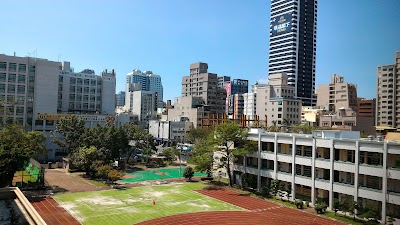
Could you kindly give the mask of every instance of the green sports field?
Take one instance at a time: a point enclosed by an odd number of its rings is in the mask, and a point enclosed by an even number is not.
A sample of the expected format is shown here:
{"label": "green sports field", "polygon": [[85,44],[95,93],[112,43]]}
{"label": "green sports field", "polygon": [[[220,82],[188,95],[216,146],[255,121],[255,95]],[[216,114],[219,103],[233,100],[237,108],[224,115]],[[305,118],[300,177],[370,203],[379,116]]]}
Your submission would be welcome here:
{"label": "green sports field", "polygon": [[[57,195],[53,198],[72,215],[85,225],[93,224],[104,224],[127,225],[147,220],[177,214],[205,211],[238,210],[243,210],[240,208],[194,192],[194,190],[202,189],[205,185],[200,183],[187,183],[170,185],[148,186],[133,188],[125,190],[111,190],[92,192],[83,192]],[[156,205],[151,204],[153,199],[156,201]]]}
{"label": "green sports field", "polygon": [[[136,182],[140,182],[150,180],[160,180],[165,179],[178,178],[183,177],[183,173],[185,168],[183,167],[184,168],[169,168],[152,170],[138,171],[130,173],[127,173],[127,175],[131,175],[134,177],[120,180],[118,181],[121,182],[125,183]],[[207,174],[205,173],[195,173],[194,176],[207,176]]]}

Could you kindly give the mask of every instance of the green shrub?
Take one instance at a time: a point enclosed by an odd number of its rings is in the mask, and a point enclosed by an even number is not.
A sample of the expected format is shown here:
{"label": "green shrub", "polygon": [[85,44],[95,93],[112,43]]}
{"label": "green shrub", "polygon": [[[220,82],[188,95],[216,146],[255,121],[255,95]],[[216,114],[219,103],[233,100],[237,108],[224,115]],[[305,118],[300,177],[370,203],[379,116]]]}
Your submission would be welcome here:
{"label": "green shrub", "polygon": [[319,214],[322,214],[326,212],[327,207],[326,203],[322,202],[323,203],[316,204],[314,207],[315,211]]}
{"label": "green shrub", "polygon": [[303,201],[298,199],[297,198],[294,202],[294,203],[298,209],[303,209]]}

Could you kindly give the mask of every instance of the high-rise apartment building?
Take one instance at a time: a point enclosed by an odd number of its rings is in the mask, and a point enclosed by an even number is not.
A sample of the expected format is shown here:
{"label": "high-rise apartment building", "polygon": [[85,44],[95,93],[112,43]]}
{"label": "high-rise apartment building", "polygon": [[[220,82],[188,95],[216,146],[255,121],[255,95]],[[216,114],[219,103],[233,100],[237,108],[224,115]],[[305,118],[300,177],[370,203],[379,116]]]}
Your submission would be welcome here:
{"label": "high-rise apartment building", "polygon": [[386,126],[394,128],[400,128],[400,106],[396,100],[400,100],[400,89],[396,89],[400,84],[400,52],[395,52],[395,63],[391,65],[378,66],[377,71],[377,88],[376,111],[376,126]]}
{"label": "high-rise apartment building", "polygon": [[163,101],[163,88],[162,81],[160,76],[155,74],[154,75],[152,71],[143,71],[143,72],[137,69],[127,74],[126,80],[127,84],[140,84],[142,92],[143,91],[148,91],[157,92],[157,96],[158,102],[162,103]]}
{"label": "high-rise apartment building", "polygon": [[46,148],[49,149],[47,157],[50,160],[60,159],[64,154],[64,150],[51,142],[49,131],[54,131],[58,121],[69,116],[73,115],[85,121],[85,127],[91,127],[97,124],[114,123],[116,76],[114,70],[109,71],[105,70],[99,75],[95,75],[94,71],[88,69],[75,73],[69,62],[57,62],[39,58],[11,56],[0,54],[0,106],[3,110],[0,113],[0,118],[1,124],[14,121],[22,126],[27,131],[34,130],[43,131],[47,138],[46,143]]}
{"label": "high-rise apartment building", "polygon": [[336,113],[341,109],[352,109],[355,113],[357,110],[357,88],[355,84],[344,82],[344,77],[339,75],[334,74],[331,78],[330,84],[321,84],[317,89],[317,106],[325,108],[329,110]]}
{"label": "high-rise apartment building", "polygon": [[316,40],[317,14],[317,0],[272,0],[271,4],[269,58],[269,75],[283,72],[288,75],[288,84],[295,86],[295,96],[303,101],[303,105],[315,105],[315,98],[314,94],[315,88]]}
{"label": "high-rise apartment building", "polygon": [[233,115],[235,110],[235,115],[239,114],[243,114],[239,111],[243,106],[243,101],[242,96],[237,95],[235,98],[236,93],[237,94],[241,94],[249,92],[248,91],[248,80],[238,79],[234,79],[234,80],[226,82],[225,85],[226,95],[227,93],[226,100],[226,113],[229,115]]}
{"label": "high-rise apartment building", "polygon": [[221,88],[225,88],[226,83],[230,81],[230,77],[228,76],[218,76],[218,87]]}
{"label": "high-rise apartment building", "polygon": [[143,91],[140,84],[134,83],[128,83],[126,89],[125,108],[130,112],[134,114],[138,115],[139,125],[143,128],[148,128],[149,122],[152,119],[156,118],[157,113],[157,96],[156,92],[152,91]]}
{"label": "high-rise apartment building", "polygon": [[94,70],[86,69],[80,72],[75,72],[70,66],[70,62],[62,62],[60,68],[60,74],[58,84],[58,98],[57,109],[58,113],[67,112],[77,114],[91,114],[95,113],[106,114],[114,114],[115,110],[115,92],[116,82],[114,70],[110,71],[105,70],[99,75],[95,75]]}
{"label": "high-rise apartment building", "polygon": [[256,114],[261,118],[265,118],[267,115],[267,126],[272,126],[275,122],[277,126],[288,126],[292,124],[296,124],[300,123],[301,117],[301,112],[302,104],[301,100],[294,98],[295,87],[288,84],[288,78],[286,74],[282,73],[278,74],[274,74],[269,76],[269,80],[268,84],[260,84],[253,88],[253,90],[256,89]]}
{"label": "high-rise apartment building", "polygon": [[[3,114],[0,120],[14,120],[21,125],[27,130],[53,130],[55,127],[55,122],[65,114],[83,114],[87,115],[94,114],[99,115],[114,114],[115,108],[115,72],[112,70],[111,72],[103,71],[101,75],[95,75],[93,70],[87,70],[77,73],[71,68],[69,62],[57,62],[36,58],[11,56],[0,54],[0,98],[7,109],[7,115]],[[86,118],[86,121],[91,121],[91,119]]]}
{"label": "high-rise apartment building", "polygon": [[208,105],[210,109],[210,113],[214,113],[219,114],[225,113],[225,106],[226,92],[224,88],[218,88],[218,78],[217,74],[211,73],[208,72],[208,64],[200,62],[199,63],[190,64],[190,75],[182,77],[182,96],[184,97],[188,96],[197,97],[201,97],[206,105]]}
{"label": "high-rise apartment building", "polygon": [[120,92],[116,94],[116,105],[117,107],[121,107],[125,105],[125,98],[126,92],[124,91],[120,91]]}

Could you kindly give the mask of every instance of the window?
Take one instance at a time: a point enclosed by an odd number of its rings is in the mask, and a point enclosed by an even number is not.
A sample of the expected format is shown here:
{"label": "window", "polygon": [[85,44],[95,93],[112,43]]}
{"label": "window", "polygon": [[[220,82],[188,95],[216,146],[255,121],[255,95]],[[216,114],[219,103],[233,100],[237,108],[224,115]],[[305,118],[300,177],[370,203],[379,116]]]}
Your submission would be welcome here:
{"label": "window", "polygon": [[[88,101],[88,95],[84,95],[83,98],[84,101]],[[86,108],[87,108],[87,107],[86,106]]]}
{"label": "window", "polygon": [[26,71],[26,67],[27,69],[26,64],[19,64],[18,68],[18,72],[24,72],[25,74]]}
{"label": "window", "polygon": [[10,63],[9,66],[9,71],[16,72],[17,64],[15,63]]}
{"label": "window", "polygon": [[282,114],[278,114],[278,118],[282,118]]}
{"label": "window", "polygon": [[91,80],[91,85],[94,86],[96,85],[96,80]]}
{"label": "window", "polygon": [[282,108],[278,108],[278,111],[281,112],[282,110]]}
{"label": "window", "polygon": [[23,85],[18,85],[17,92],[19,94],[24,94],[25,92],[25,86]]}
{"label": "window", "polygon": [[84,81],[84,85],[87,85],[88,87],[89,83],[89,79],[85,79]]}
{"label": "window", "polygon": [[16,81],[16,74],[8,74],[8,82],[10,82],[15,83]]}
{"label": "window", "polygon": [[35,77],[32,75],[30,75],[29,78],[29,82],[34,82],[35,81]]}
{"label": "window", "polygon": [[90,101],[95,101],[95,96],[91,95],[90,97]]}
{"label": "window", "polygon": [[76,101],[82,101],[82,95],[78,94],[76,96]]}
{"label": "window", "polygon": [[29,66],[29,72],[35,72],[36,69],[35,66]]}
{"label": "window", "polygon": [[70,92],[75,92],[75,86],[70,86]]}
{"label": "window", "polygon": [[23,115],[24,113],[24,107],[16,107],[16,114],[19,115]]}
{"label": "window", "polygon": [[5,82],[7,80],[6,77],[6,73],[0,73],[0,82]]}
{"label": "window", "polygon": [[90,94],[95,94],[96,89],[93,87],[91,87],[90,90]]}
{"label": "window", "polygon": [[75,101],[75,94],[70,94],[69,97],[70,102],[71,101]]}
{"label": "window", "polygon": [[11,93],[14,94],[15,92],[15,85],[11,84],[9,84],[8,87],[7,93]]}
{"label": "window", "polygon": [[59,76],[59,83],[62,83],[63,81],[63,76]]}
{"label": "window", "polygon": [[76,78],[72,77],[70,77],[70,84],[75,84],[76,82]]}
{"label": "window", "polygon": [[14,95],[8,95],[7,98],[7,102],[10,103],[14,103],[15,101],[15,99]]}
{"label": "window", "polygon": [[82,87],[81,86],[77,86],[77,88],[76,92],[78,93],[82,93]]}
{"label": "window", "polygon": [[24,104],[25,99],[24,96],[17,96],[17,104],[21,104],[19,105]]}
{"label": "window", "polygon": [[84,90],[84,94],[88,94],[89,92],[89,87],[85,87]]}
{"label": "window", "polygon": [[82,78],[77,78],[77,83],[78,85],[82,85],[83,81]]}
{"label": "window", "polygon": [[7,62],[0,62],[0,70],[6,70],[7,66]]}
{"label": "window", "polygon": [[18,74],[18,83],[25,83],[26,79],[26,76],[22,74]]}

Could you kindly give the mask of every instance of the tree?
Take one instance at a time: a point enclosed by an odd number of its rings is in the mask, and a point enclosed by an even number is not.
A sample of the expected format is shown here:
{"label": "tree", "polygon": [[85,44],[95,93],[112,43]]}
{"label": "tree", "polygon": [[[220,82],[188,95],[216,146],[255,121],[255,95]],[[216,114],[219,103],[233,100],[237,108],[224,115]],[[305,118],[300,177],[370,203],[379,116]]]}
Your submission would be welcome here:
{"label": "tree", "polygon": [[103,165],[97,168],[97,173],[96,175],[101,178],[103,179],[107,179],[108,177],[109,172],[112,170],[112,167],[108,165]]}
{"label": "tree", "polygon": [[279,132],[280,130],[281,129],[277,126],[277,122],[278,121],[274,120],[273,119],[272,124],[270,127],[267,127],[267,131],[272,132]]}
{"label": "tree", "polygon": [[280,186],[280,180],[274,179],[271,182],[270,189],[270,193],[274,196],[276,196],[278,193]]}
{"label": "tree", "polygon": [[196,128],[192,128],[185,136],[185,140],[190,143],[195,143],[206,138],[211,134],[213,130],[211,128],[205,127],[198,127]]}
{"label": "tree", "polygon": [[21,126],[17,125],[7,125],[0,129],[0,179],[2,179],[2,182],[0,182],[0,187],[5,187],[11,185],[15,173],[23,168],[25,162],[29,161],[30,158],[35,157],[46,152],[45,143],[46,137],[40,132],[34,131],[28,132],[24,132]]}
{"label": "tree", "polygon": [[85,121],[82,120],[75,116],[71,116],[66,118],[62,119],[57,123],[55,133],[51,133],[53,143],[57,144],[61,147],[65,148],[69,156],[78,149],[81,145],[82,138],[85,131]]}
{"label": "tree", "polygon": [[135,125],[131,124],[125,124],[123,128],[126,133],[127,133],[127,137],[130,142],[130,144],[131,148],[128,148],[126,153],[128,154],[127,161],[128,163],[132,154],[134,154],[137,149],[142,149],[147,148],[156,149],[154,145],[154,139],[146,130],[142,129]]}
{"label": "tree", "polygon": [[190,163],[195,165],[195,170],[201,172],[205,172],[207,173],[209,177],[211,177],[214,159],[213,157],[214,155],[214,146],[213,141],[214,143],[213,137],[211,133],[206,136],[199,139],[195,142],[194,147],[190,153],[191,155],[189,162]]}
{"label": "tree", "polygon": [[188,179],[190,181],[194,175],[194,172],[192,167],[189,166],[185,168],[184,173],[184,177]]}
{"label": "tree", "polygon": [[173,147],[163,150],[162,154],[169,160],[172,162],[175,157],[175,156],[179,155],[180,150],[174,147]]}
{"label": "tree", "polygon": [[72,161],[74,165],[81,169],[85,171],[87,175],[93,176],[97,170],[98,167],[104,164],[105,161],[109,152],[107,149],[97,149],[96,147],[92,146],[90,147],[83,147],[73,153],[71,156]]}
{"label": "tree", "polygon": [[333,202],[333,209],[335,213],[335,217],[337,212],[338,211],[340,210],[342,206],[341,207],[341,202],[337,199],[335,198]]}
{"label": "tree", "polygon": [[346,213],[350,211],[350,204],[351,204],[350,200],[346,198],[341,204],[341,212],[342,210],[345,214],[346,216]]}
{"label": "tree", "polygon": [[244,129],[240,127],[236,123],[228,122],[215,126],[212,138],[213,148],[213,152],[219,152],[222,156],[220,160],[220,166],[225,168],[227,172],[229,180],[229,186],[232,186],[233,183],[231,169],[232,164],[237,156],[241,156],[256,151],[258,145],[253,141],[247,141],[247,134]]}
{"label": "tree", "polygon": [[361,215],[361,217],[362,217],[368,220],[368,223],[366,224],[379,224],[378,219],[380,219],[379,213],[376,209],[370,208],[367,212]]}
{"label": "tree", "polygon": [[108,174],[109,181],[110,180],[113,184],[116,181],[121,179],[124,175],[125,174],[121,172],[114,169],[112,169]]}
{"label": "tree", "polygon": [[359,206],[357,202],[355,201],[350,201],[349,204],[349,213],[353,215],[353,220],[355,221],[356,212],[359,208]]}

